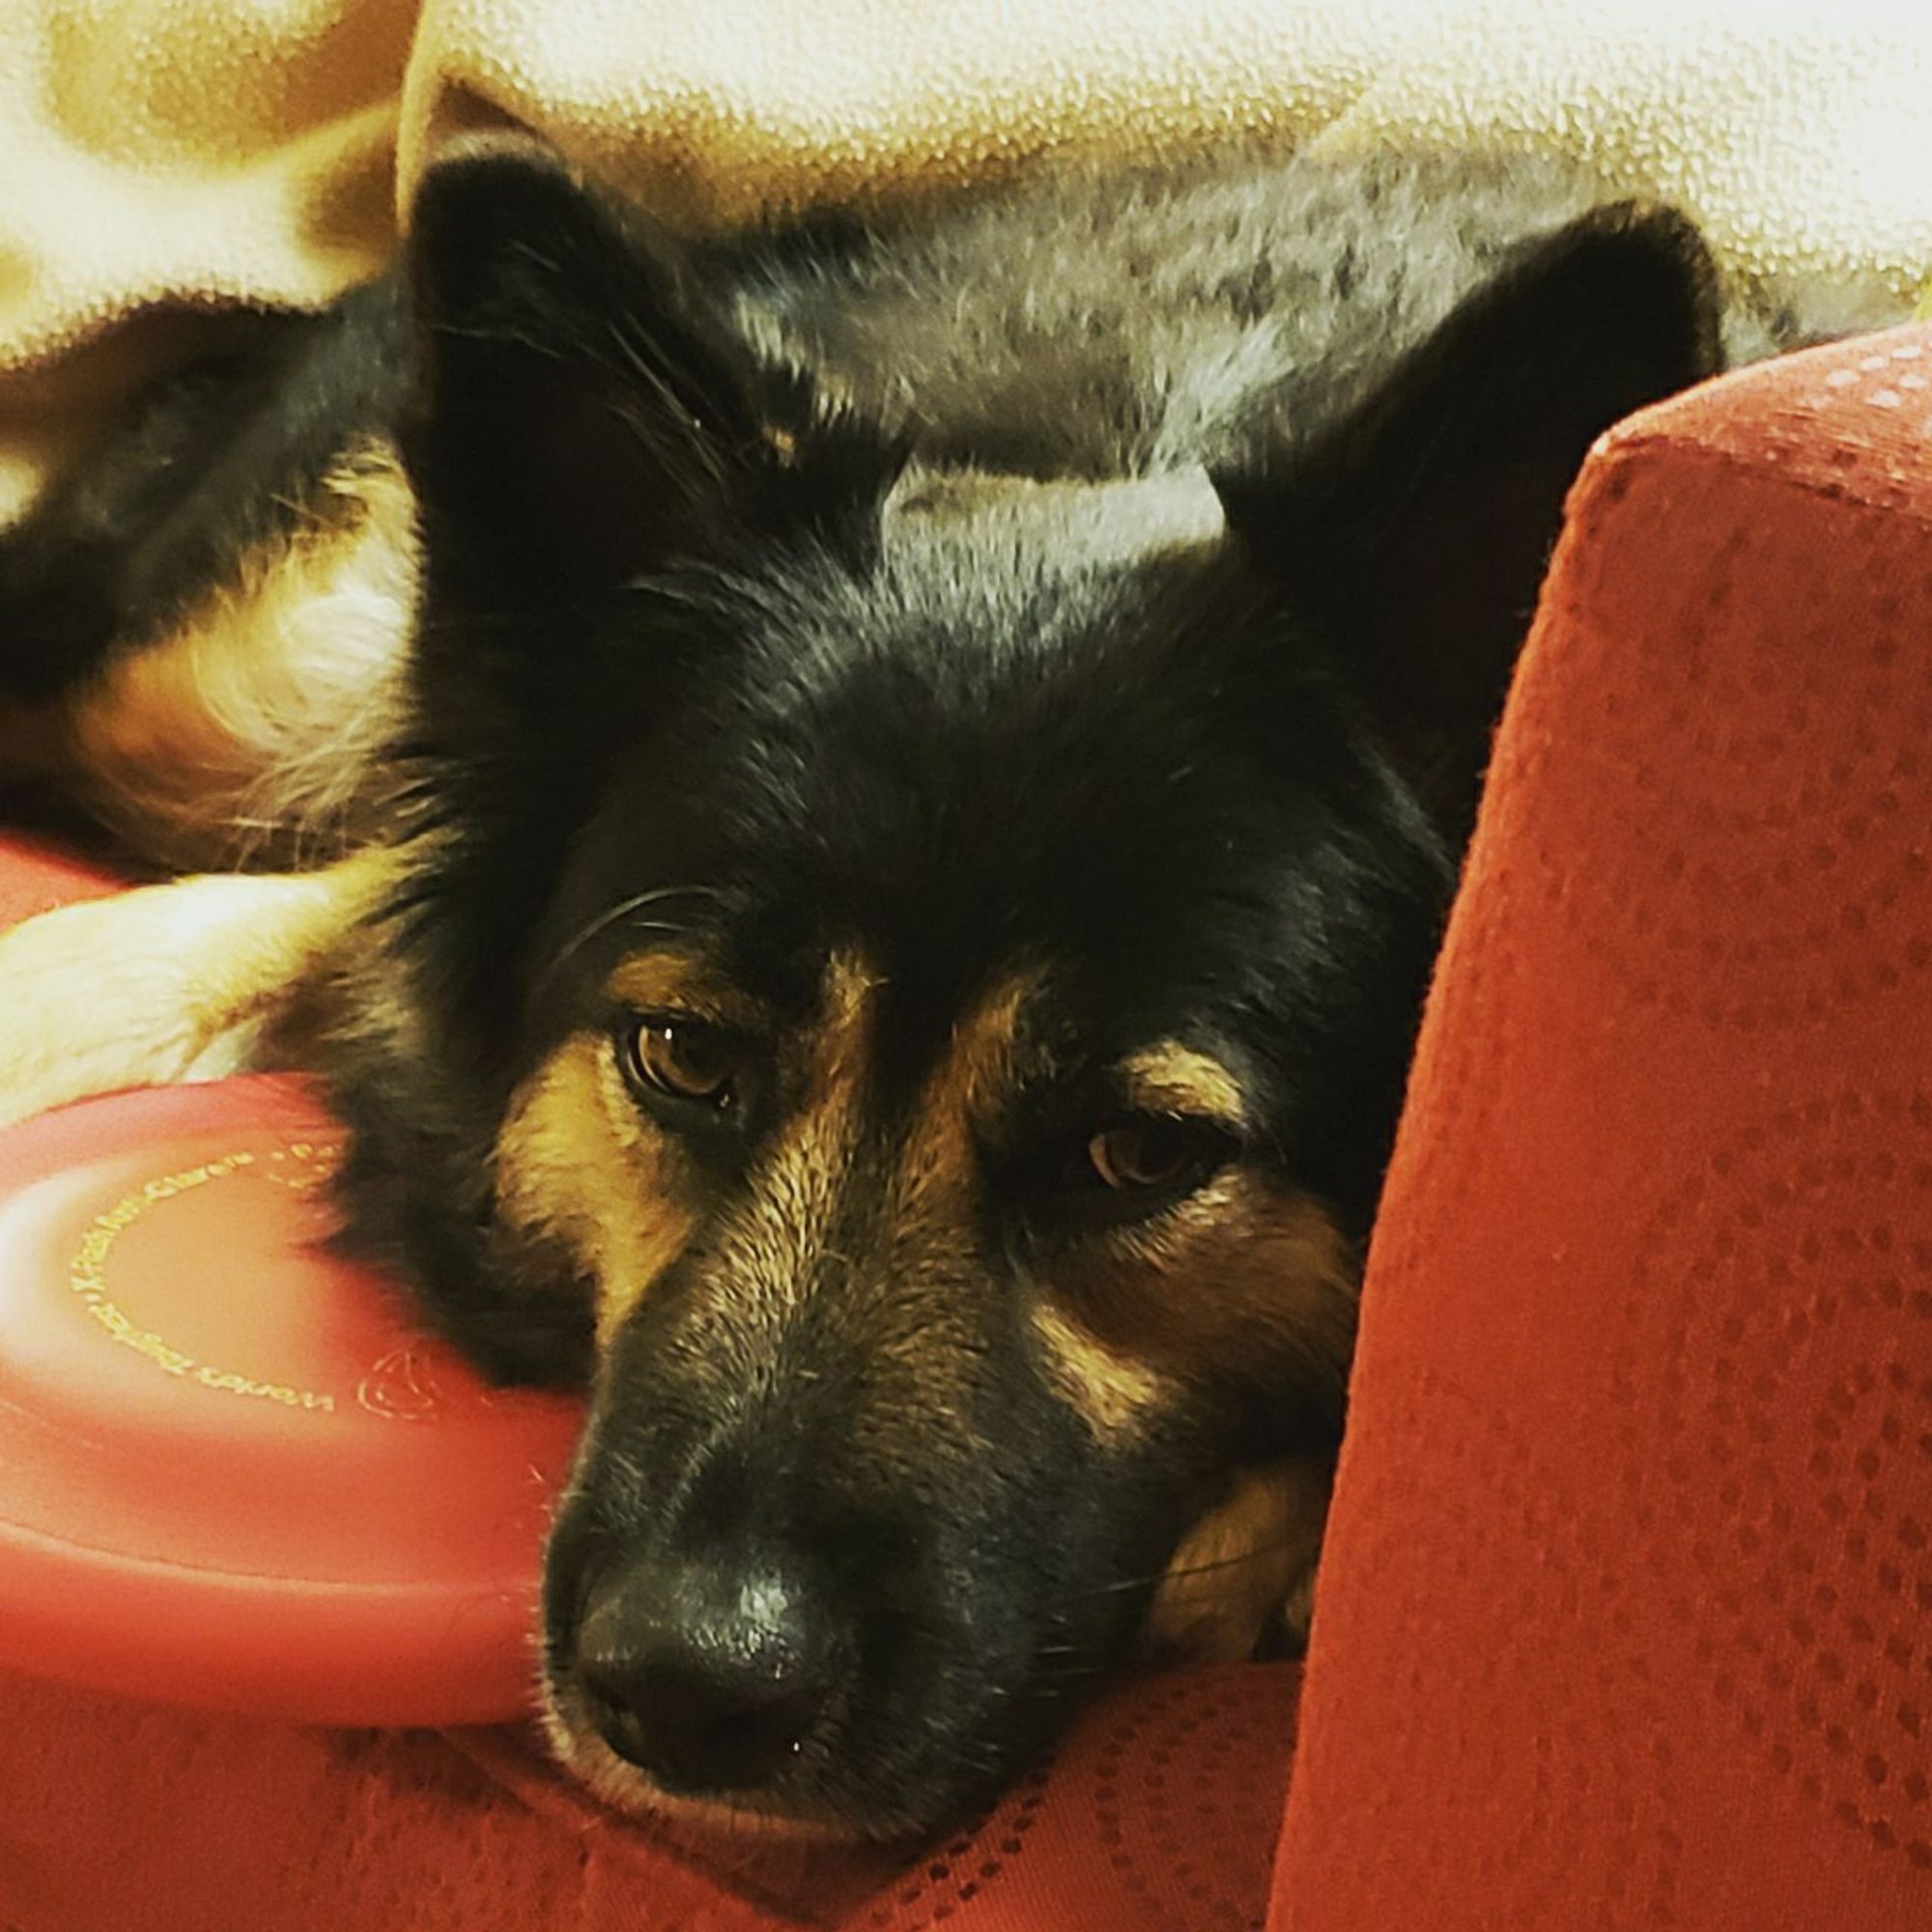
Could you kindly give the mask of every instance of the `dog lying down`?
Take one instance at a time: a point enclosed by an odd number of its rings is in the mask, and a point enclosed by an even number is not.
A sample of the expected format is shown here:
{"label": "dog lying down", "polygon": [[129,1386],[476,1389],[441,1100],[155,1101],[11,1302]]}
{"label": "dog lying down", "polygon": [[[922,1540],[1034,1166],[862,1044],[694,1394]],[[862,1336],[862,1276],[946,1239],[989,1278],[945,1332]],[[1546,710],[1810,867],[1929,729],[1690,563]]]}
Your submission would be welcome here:
{"label": "dog lying down", "polygon": [[1042,170],[1021,185],[703,243],[671,236],[528,145],[498,137],[455,151],[427,177],[397,269],[323,314],[211,317],[205,355],[152,387],[0,550],[0,673],[11,771],[55,784],[178,881],[43,917],[0,943],[0,1109],[15,1117],[95,1091],[270,1065],[319,1069],[354,1141],[339,1185],[344,1245],[406,1282],[428,1319],[497,1377],[591,1384],[590,1420],[548,1548],[542,1645],[548,1725],[562,1761],[618,1804],[704,1806],[867,1836],[934,1829],[986,1797],[1100,1676],[1146,1652],[1235,1658],[1300,1642],[1339,1432],[1361,1255],[1425,983],[1494,720],[1571,476],[1604,426],[1719,365],[1721,292],[1689,223],[1521,164],[1214,160],[1169,175]]}

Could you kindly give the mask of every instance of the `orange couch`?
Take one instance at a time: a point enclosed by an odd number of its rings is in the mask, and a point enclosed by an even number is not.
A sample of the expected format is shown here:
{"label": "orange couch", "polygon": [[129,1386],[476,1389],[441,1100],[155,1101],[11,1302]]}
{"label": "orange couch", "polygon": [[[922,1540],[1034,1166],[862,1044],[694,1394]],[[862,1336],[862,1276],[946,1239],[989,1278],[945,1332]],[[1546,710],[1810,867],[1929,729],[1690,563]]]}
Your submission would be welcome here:
{"label": "orange couch", "polygon": [[[710,1843],[611,1818],[555,1779],[514,1733],[340,1733],[176,1713],[24,1680],[0,1683],[0,1923],[10,1932],[299,1932],[772,1927],[1332,1932],[1561,1928],[1925,1932],[1932,1910],[1932,327],[1842,344],[1731,378],[1635,418],[1604,441],[1580,479],[1500,738],[1487,803],[1435,988],[1370,1270],[1350,1424],[1306,1680],[1286,1665],[1176,1674],[1122,1689],[990,1821],[905,1871]],[[0,882],[0,915],[74,889],[23,848]]]}

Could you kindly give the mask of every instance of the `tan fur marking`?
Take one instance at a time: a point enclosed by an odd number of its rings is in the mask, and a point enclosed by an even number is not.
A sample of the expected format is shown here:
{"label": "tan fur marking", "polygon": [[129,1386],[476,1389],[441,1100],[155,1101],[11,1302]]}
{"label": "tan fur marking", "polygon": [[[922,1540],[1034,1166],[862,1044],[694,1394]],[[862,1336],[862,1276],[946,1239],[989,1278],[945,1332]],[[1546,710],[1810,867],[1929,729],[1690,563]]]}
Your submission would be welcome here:
{"label": "tan fur marking", "polygon": [[1172,1384],[1147,1364],[1110,1349],[1050,1303],[1040,1302],[1032,1313],[1033,1326],[1046,1349],[1049,1371],[1065,1397],[1099,1440],[1124,1435],[1173,1394]]}
{"label": "tan fur marking", "polygon": [[637,1012],[663,1010],[688,1013],[719,1024],[748,1026],[757,1024],[761,1016],[756,1005],[716,977],[704,961],[690,953],[670,949],[638,952],[622,960],[610,977],[608,989],[613,999]]}
{"label": "tan fur marking", "polygon": [[249,1066],[265,1035],[372,906],[390,876],[396,854],[371,850],[312,873],[196,877],[55,909],[0,935],[0,1122],[14,1121],[81,1097],[129,1087],[217,1078]]}
{"label": "tan fur marking", "polygon": [[1331,1473],[1326,1461],[1296,1460],[1242,1473],[1230,1495],[1198,1521],[1178,1548],[1152,1604],[1146,1634],[1152,1647],[1197,1661],[1241,1661],[1253,1655],[1270,1618],[1286,1606],[1288,1624],[1296,1635],[1305,1635],[1316,1562],[1326,1514]]}
{"label": "tan fur marking", "polygon": [[824,1018],[811,1053],[810,1093],[821,1102],[840,1095],[851,1105],[868,1055],[872,1007],[883,980],[860,956],[839,952],[831,958],[826,972]]}
{"label": "tan fur marking", "polygon": [[1351,1346],[1357,1289],[1350,1248],[1321,1205],[1306,1194],[1277,1188],[1253,1172],[1236,1167],[1147,1226],[1130,1226],[1078,1260],[1059,1284],[1072,1312],[1110,1346],[1182,1375],[1218,1374],[1246,1378],[1327,1371],[1339,1379]]}
{"label": "tan fur marking", "polygon": [[930,1191],[962,1191],[971,1183],[973,1129],[993,1115],[1009,1094],[1018,1073],[1020,1015],[1042,982],[1038,971],[1016,974],[995,987],[955,1025],[946,1057],[925,1085],[901,1173],[901,1186],[908,1202],[916,1202]]}
{"label": "tan fur marking", "polygon": [[527,1236],[558,1242],[596,1286],[598,1337],[608,1341],[689,1238],[693,1217],[669,1199],[675,1153],[641,1118],[628,1096],[610,1041],[588,1033],[572,1037],[520,1089],[499,1133],[496,1152],[497,1199],[506,1222]]}
{"label": "tan fur marking", "polygon": [[1243,1094],[1229,1069],[1207,1054],[1170,1040],[1141,1052],[1124,1064],[1130,1101],[1150,1113],[1175,1113],[1208,1119],[1234,1129],[1245,1124],[1247,1112]]}
{"label": "tan fur marking", "polygon": [[866,1067],[872,1000],[880,981],[860,959],[844,954],[834,956],[826,972],[823,1018],[808,1044],[802,1101],[752,1182],[746,1210],[726,1240],[730,1276],[742,1317],[754,1323],[774,1320],[796,1299],[827,1243],[858,1128],[859,1088]]}
{"label": "tan fur marking", "polygon": [[1339,1392],[1352,1337],[1355,1292],[1349,1249],[1320,1206],[1302,1194],[1278,1191],[1237,1167],[1148,1226],[1131,1226],[1067,1259],[1048,1285],[1055,1299],[1035,1314],[1035,1325],[1048,1350],[1048,1363],[1065,1396],[1101,1440],[1128,1432],[1199,1382],[1292,1387],[1299,1379]]}
{"label": "tan fur marking", "polygon": [[[568,1040],[518,1094],[497,1143],[498,1199],[506,1220],[528,1236],[557,1241],[595,1286],[599,1340],[608,1342],[688,1241],[695,1217],[676,1198],[687,1182],[675,1145],[639,1114],[625,1086],[611,1043],[586,1033]],[[854,1132],[870,997],[878,980],[858,961],[840,955],[827,968],[824,1020],[811,1037],[803,1072],[804,1097],[751,1188],[746,1211],[726,1238],[731,1282],[746,1315],[785,1305],[797,1292],[833,1214]],[[636,953],[617,966],[608,983],[613,997],[635,1009],[671,1009],[728,1023],[756,1024],[757,1009],[689,952],[660,951]]]}
{"label": "tan fur marking", "polygon": [[296,866],[340,851],[380,811],[378,757],[399,716],[404,653],[413,621],[419,569],[414,497],[391,451],[373,447],[326,477],[320,512],[284,541],[247,559],[239,582],[210,596],[172,634],[118,660],[66,707],[50,760],[88,805],[144,853],[183,869],[257,862],[267,855]]}

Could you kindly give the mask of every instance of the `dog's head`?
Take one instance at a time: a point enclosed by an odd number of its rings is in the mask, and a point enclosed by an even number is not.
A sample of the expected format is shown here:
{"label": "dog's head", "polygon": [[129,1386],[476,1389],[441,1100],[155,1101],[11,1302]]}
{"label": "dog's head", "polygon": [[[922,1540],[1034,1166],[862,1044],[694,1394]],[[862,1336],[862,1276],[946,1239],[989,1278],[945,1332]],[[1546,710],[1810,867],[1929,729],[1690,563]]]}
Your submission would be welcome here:
{"label": "dog's head", "polygon": [[412,245],[426,389],[407,444],[428,535],[419,698],[436,820],[424,980],[452,1083],[485,1098],[502,1245],[525,1282],[594,1311],[594,1408],[549,1552],[544,1674],[563,1753],[613,1797],[685,1796],[867,1833],[930,1827],[997,1781],[1098,1668],[1148,1639],[1242,1655],[1304,1605],[1352,1337],[1356,1268],[1481,751],[1567,482],[1590,436],[1624,410],[1700,375],[1713,357],[1709,274],[1680,221],[1614,210],[1518,249],[1421,346],[1300,444],[1234,426],[1216,472],[1098,487],[920,473],[892,436],[831,410],[797,375],[764,371],[696,301],[680,251],[550,165],[484,155],[432,176]]}

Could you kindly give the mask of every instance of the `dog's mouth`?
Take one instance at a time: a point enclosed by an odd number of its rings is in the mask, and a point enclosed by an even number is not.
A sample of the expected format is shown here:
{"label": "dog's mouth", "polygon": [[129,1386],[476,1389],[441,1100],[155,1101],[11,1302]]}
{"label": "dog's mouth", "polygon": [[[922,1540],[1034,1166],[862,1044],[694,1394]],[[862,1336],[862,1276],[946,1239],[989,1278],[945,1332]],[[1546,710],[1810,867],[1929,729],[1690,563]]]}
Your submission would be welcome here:
{"label": "dog's mouth", "polygon": [[616,1709],[574,1669],[545,1680],[542,1719],[552,1749],[562,1766],[612,1808],[663,1818],[708,1832],[827,1846],[918,1840],[987,1805],[1029,1754],[1012,1742],[996,1742],[1010,1700],[995,1697],[969,1716],[952,1711],[934,1727],[909,1713],[900,1715],[896,1744],[879,1749],[865,1735],[872,1726],[830,1720],[789,1736],[789,1722],[771,1728],[761,1716],[711,1715],[696,1719],[673,1697],[661,1707]]}
{"label": "dog's mouth", "polygon": [[614,1744],[597,1701],[573,1675],[544,1682],[542,1724],[556,1761],[606,1804],[621,1811],[662,1818],[705,1833],[741,1838],[747,1835],[807,1845],[840,1846],[887,1833],[812,1794],[802,1744],[784,1776],[757,1785],[695,1789],[671,1784]]}

